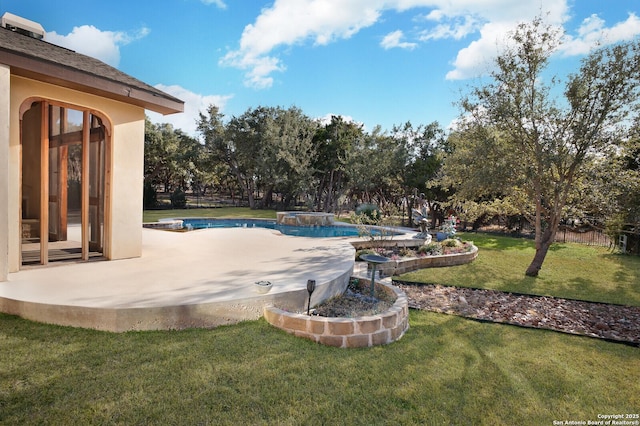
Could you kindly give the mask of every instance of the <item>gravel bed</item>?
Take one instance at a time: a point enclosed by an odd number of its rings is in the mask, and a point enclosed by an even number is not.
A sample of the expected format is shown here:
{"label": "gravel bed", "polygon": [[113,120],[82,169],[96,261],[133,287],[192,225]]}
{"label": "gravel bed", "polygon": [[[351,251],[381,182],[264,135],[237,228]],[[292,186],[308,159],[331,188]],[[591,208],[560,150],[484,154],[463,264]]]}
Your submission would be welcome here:
{"label": "gravel bed", "polygon": [[628,343],[640,347],[640,307],[607,304],[548,297],[524,295],[491,290],[465,288],[426,284],[415,284],[398,281],[393,283],[405,292],[409,300],[409,307],[412,308],[457,315],[470,318],[534,328],[540,328]]}

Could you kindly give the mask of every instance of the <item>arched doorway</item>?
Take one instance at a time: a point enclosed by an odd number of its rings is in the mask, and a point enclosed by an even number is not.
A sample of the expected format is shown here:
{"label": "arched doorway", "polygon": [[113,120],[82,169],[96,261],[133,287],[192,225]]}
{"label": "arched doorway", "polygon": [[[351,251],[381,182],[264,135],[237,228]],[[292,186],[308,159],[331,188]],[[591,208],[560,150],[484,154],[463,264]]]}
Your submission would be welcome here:
{"label": "arched doorway", "polygon": [[21,166],[22,183],[21,188],[22,203],[21,208],[21,266],[71,260],[86,260],[102,257],[104,253],[106,186],[108,147],[108,128],[101,117],[86,109],[39,100],[26,105],[21,117],[21,143],[22,147]]}

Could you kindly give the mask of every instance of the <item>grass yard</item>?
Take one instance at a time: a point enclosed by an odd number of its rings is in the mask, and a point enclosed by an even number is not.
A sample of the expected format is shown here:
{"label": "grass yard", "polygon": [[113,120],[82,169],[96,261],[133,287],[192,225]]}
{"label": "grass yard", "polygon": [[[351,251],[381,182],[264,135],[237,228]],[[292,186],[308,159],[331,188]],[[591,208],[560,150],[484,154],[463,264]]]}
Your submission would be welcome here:
{"label": "grass yard", "polygon": [[375,425],[379,424],[534,425],[552,424],[553,420],[596,420],[599,413],[638,413],[640,402],[640,349],[579,336],[479,322],[436,313],[411,311],[411,327],[400,341],[383,347],[349,350],[326,347],[287,334],[260,320],[209,330],[189,330],[177,332],[135,332],[118,334],[37,324],[10,316],[0,314],[0,424],[208,424],[225,425],[252,424],[314,425],[329,424]]}
{"label": "grass yard", "polygon": [[[348,350],[321,346],[271,327],[263,319],[209,330],[113,333],[44,325],[0,313],[0,424],[110,424],[235,425],[239,424],[324,425],[443,425],[551,425],[555,421],[598,421],[598,414],[635,414],[640,412],[640,348],[550,331],[487,323],[432,312],[410,311],[410,328],[402,339],[388,346]],[[612,254],[602,249],[566,244],[554,246],[538,279],[524,278],[524,271],[534,253],[531,241],[480,235],[462,235],[463,239],[473,239],[481,250],[478,259],[470,265],[421,271],[404,275],[404,279],[640,305],[640,259]],[[233,209],[210,209],[211,217],[256,217],[257,211]],[[145,212],[145,221],[157,219],[165,211]],[[166,217],[188,216],[169,211]]]}
{"label": "grass yard", "polygon": [[143,222],[155,222],[160,219],[171,218],[184,218],[191,217],[214,218],[245,218],[268,219],[276,219],[276,210],[252,210],[248,208],[240,207],[221,207],[219,208],[176,209],[143,210]]}
{"label": "grass yard", "polygon": [[535,254],[535,246],[532,240],[483,234],[461,233],[460,238],[464,240],[472,240],[479,249],[479,256],[473,263],[452,268],[423,269],[402,275],[399,279],[419,282],[498,290],[537,295],[552,296],[598,302],[640,306],[640,257],[616,254],[605,248],[569,243],[555,244],[551,247],[538,278],[527,277],[523,274]]}

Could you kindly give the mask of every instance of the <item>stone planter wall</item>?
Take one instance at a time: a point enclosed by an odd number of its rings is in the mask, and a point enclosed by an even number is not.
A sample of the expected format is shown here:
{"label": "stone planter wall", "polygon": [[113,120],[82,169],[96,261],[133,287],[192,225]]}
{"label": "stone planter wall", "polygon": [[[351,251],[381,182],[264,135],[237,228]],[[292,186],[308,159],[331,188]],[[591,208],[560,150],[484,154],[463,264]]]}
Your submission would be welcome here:
{"label": "stone planter wall", "polygon": [[414,258],[398,260],[393,260],[376,266],[376,271],[381,271],[383,276],[388,276],[399,275],[420,269],[427,268],[440,267],[455,266],[469,263],[476,259],[478,255],[478,248],[475,245],[470,252],[418,258]]}
{"label": "stone planter wall", "polygon": [[334,224],[334,213],[312,212],[277,212],[276,223],[285,225],[298,226],[330,226]]}
{"label": "stone planter wall", "polygon": [[177,230],[183,228],[183,220],[177,219],[161,219],[157,222],[142,223],[144,228],[156,229],[171,230]]}
{"label": "stone planter wall", "polygon": [[266,307],[264,311],[264,317],[272,325],[300,337],[306,338],[325,345],[343,348],[369,347],[391,343],[401,338],[409,327],[408,314],[408,299],[404,292],[392,286],[380,283],[375,283],[388,292],[393,292],[397,298],[394,304],[388,311],[376,315],[351,318],[332,318],[288,312],[271,306]]}
{"label": "stone planter wall", "polygon": [[350,241],[356,250],[372,248],[383,247],[405,247],[409,248],[414,247],[418,247],[425,244],[425,240],[413,238],[414,239],[399,239],[379,240],[369,241],[371,240],[355,241]]}

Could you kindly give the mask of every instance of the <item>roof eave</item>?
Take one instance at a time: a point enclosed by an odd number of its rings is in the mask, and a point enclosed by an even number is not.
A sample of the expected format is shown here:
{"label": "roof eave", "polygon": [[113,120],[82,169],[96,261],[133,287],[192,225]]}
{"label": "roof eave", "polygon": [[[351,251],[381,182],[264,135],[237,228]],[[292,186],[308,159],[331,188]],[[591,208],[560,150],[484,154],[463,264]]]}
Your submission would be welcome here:
{"label": "roof eave", "polygon": [[138,106],[165,115],[184,112],[184,102],[172,97],[148,91],[81,71],[50,62],[46,62],[13,53],[0,49],[0,63],[9,65],[13,74],[88,93]]}

